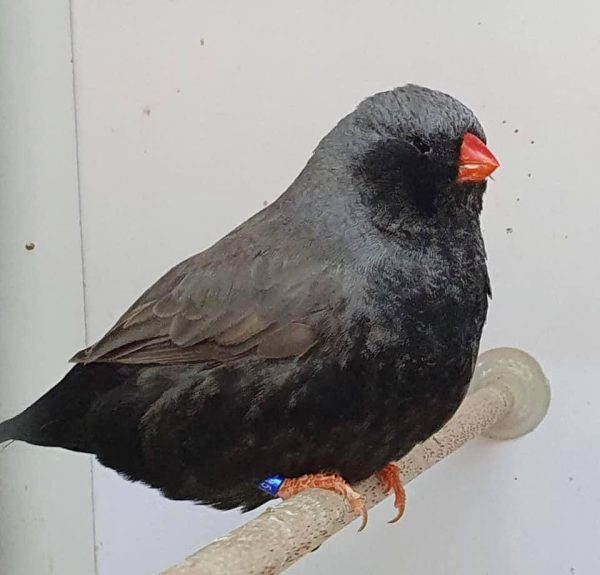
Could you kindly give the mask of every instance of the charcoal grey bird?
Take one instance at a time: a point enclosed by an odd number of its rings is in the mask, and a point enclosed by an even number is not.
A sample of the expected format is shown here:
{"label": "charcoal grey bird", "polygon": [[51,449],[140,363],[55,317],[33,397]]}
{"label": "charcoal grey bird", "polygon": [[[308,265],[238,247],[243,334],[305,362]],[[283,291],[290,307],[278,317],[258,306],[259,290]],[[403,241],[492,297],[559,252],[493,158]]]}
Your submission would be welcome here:
{"label": "charcoal grey bird", "polygon": [[61,381],[24,412],[0,425],[0,441],[11,439],[95,454],[100,462],[129,478],[160,489],[168,498],[190,500],[222,509],[257,507],[270,497],[256,486],[268,478],[278,478],[279,496],[286,497],[312,486],[338,491],[366,518],[362,497],[348,485],[378,472],[387,489],[394,489],[400,515],[405,504],[398,470],[390,464],[445,425],[461,403],[474,369],[490,291],[479,219],[486,180],[499,164],[486,146],[483,128],[470,110],[449,95],[410,84],[367,98],[324,137],[298,177],[279,198],[208,249],[176,265],[144,293],[101,340],[72,358],[76,364]]}

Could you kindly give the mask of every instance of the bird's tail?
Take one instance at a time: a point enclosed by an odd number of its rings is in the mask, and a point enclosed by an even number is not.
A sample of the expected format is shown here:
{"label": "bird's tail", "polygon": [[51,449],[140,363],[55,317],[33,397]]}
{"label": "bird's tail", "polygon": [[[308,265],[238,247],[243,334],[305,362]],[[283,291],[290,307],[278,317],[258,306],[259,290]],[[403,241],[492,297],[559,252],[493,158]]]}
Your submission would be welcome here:
{"label": "bird's tail", "polygon": [[32,444],[44,446],[53,446],[64,447],[78,451],[88,451],[80,442],[74,442],[68,438],[67,434],[62,433],[64,425],[56,426],[54,421],[44,417],[40,410],[35,409],[35,404],[20,414],[12,418],[0,423],[0,444],[11,441],[23,441]]}
{"label": "bird's tail", "polygon": [[[63,446],[52,436],[44,432],[45,423],[32,417],[31,408],[12,418],[0,423],[0,445],[6,442],[19,441],[23,441],[31,444],[47,446]],[[69,448],[77,450],[74,446],[69,446]]]}
{"label": "bird's tail", "polygon": [[118,379],[113,378],[109,368],[103,365],[88,370],[84,365],[77,365],[55,386],[20,414],[0,424],[0,443],[10,440],[18,440],[37,445],[60,447],[76,451],[89,452],[93,451],[87,431],[86,416],[96,399],[105,392],[118,385]]}
{"label": "bird's tail", "polygon": [[13,418],[0,423],[0,444],[10,440],[18,439],[18,426],[15,420],[17,418]]}

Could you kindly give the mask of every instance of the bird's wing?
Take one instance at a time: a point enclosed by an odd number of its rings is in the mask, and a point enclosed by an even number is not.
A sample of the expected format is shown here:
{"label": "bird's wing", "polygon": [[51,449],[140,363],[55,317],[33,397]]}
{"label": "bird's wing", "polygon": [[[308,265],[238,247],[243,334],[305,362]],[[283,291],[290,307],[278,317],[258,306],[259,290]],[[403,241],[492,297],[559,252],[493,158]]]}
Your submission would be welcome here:
{"label": "bird's wing", "polygon": [[166,364],[214,360],[225,361],[247,355],[268,358],[282,358],[302,355],[318,341],[316,323],[326,310],[333,308],[340,295],[339,272],[309,254],[286,255],[276,248],[259,248],[255,245],[243,245],[239,242],[221,242],[211,249],[177,265],[141,296],[108,333],[94,345],[78,353],[71,361],[83,363],[99,361],[146,364]]}

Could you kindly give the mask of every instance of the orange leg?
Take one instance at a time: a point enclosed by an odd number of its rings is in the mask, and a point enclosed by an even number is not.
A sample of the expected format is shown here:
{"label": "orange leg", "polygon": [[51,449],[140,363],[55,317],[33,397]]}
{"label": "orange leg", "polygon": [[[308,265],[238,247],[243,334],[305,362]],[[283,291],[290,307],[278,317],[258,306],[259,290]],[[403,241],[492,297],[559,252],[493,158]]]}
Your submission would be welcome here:
{"label": "orange leg", "polygon": [[401,518],[405,510],[406,496],[402,482],[399,468],[394,464],[389,464],[376,474],[380,481],[383,483],[386,493],[393,490],[395,497],[395,506],[399,513],[388,523],[395,523]]}
{"label": "orange leg", "polygon": [[349,484],[340,476],[336,474],[313,474],[284,480],[277,494],[281,498],[286,499],[307,489],[315,488],[333,491],[342,495],[349,504],[353,512],[362,516],[362,523],[359,529],[360,532],[366,526],[368,517],[366,507],[362,496],[351,488]]}

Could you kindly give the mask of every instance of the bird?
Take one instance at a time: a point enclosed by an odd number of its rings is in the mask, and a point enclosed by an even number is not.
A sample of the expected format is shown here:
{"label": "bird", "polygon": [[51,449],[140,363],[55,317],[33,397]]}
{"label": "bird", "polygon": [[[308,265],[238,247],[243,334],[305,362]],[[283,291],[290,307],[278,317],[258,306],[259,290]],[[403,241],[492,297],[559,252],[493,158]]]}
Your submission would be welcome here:
{"label": "bird", "polygon": [[365,98],[318,143],[304,168],[282,195],[207,249],[174,266],[136,300],[101,339],[72,358],[74,365],[61,381],[20,414],[0,424],[0,442],[15,440],[91,454],[126,478],[159,489],[166,498],[191,501],[219,509],[253,510],[276,495],[285,499],[311,487],[337,491],[365,525],[367,516],[364,501],[351,485],[376,473],[387,491],[394,491],[398,519],[404,511],[405,497],[400,471],[393,463],[440,429],[459,408],[473,374],[491,293],[480,220],[487,179],[499,165],[473,112],[452,95],[409,83]]}

